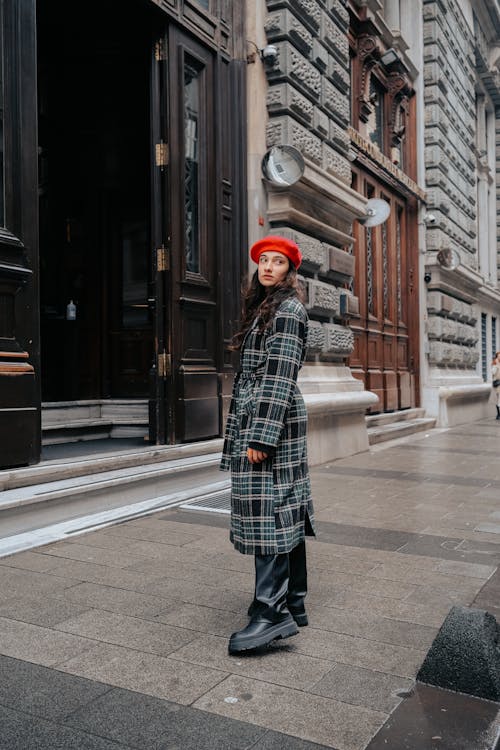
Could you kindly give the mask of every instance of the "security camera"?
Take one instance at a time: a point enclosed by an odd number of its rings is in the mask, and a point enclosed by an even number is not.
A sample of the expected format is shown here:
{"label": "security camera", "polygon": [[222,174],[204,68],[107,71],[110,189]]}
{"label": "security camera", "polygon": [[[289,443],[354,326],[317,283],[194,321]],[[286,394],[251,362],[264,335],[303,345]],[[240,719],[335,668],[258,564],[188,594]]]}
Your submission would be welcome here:
{"label": "security camera", "polygon": [[425,283],[429,283],[431,280],[431,274],[428,272],[427,271],[424,275],[424,279]]}
{"label": "security camera", "polygon": [[431,213],[425,214],[423,222],[427,225],[432,225],[436,223],[437,219],[435,215]]}
{"label": "security camera", "polygon": [[267,44],[261,51],[261,58],[265,65],[272,67],[277,61],[279,55],[279,51],[277,46],[271,44]]}

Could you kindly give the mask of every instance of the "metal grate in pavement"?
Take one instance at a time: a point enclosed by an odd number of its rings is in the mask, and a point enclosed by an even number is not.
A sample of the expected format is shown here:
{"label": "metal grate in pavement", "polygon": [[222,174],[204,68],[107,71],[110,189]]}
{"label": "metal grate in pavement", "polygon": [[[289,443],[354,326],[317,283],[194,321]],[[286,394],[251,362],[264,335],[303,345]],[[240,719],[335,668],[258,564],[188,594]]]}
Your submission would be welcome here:
{"label": "metal grate in pavement", "polygon": [[210,512],[225,514],[230,514],[230,502],[231,492],[230,487],[221,491],[200,496],[195,499],[180,505],[179,508],[184,510]]}

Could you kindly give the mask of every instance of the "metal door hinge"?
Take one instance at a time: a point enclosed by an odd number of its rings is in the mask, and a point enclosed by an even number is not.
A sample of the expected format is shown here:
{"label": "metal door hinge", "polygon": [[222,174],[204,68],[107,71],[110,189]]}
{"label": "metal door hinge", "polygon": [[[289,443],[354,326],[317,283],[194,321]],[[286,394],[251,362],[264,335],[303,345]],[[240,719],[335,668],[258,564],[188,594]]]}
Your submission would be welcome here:
{"label": "metal door hinge", "polygon": [[156,249],[157,272],[162,272],[170,270],[170,256],[169,249],[163,245]]}
{"label": "metal door hinge", "polygon": [[165,378],[171,374],[171,354],[164,352],[158,354],[158,376]]}
{"label": "metal door hinge", "polygon": [[167,143],[162,141],[157,143],[155,147],[155,160],[156,166],[163,167],[168,165],[169,161],[169,147]]}

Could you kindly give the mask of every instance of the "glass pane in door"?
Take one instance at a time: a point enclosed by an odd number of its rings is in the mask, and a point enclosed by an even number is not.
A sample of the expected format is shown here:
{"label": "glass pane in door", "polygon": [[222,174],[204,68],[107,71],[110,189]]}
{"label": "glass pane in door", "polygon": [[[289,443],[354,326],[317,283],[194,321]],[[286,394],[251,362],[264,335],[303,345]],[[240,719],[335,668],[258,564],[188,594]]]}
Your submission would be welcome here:
{"label": "glass pane in door", "polygon": [[185,241],[185,249],[186,269],[191,272],[200,273],[199,213],[199,159],[200,117],[200,70],[193,65],[186,56],[184,74],[184,159],[185,193],[184,197]]}

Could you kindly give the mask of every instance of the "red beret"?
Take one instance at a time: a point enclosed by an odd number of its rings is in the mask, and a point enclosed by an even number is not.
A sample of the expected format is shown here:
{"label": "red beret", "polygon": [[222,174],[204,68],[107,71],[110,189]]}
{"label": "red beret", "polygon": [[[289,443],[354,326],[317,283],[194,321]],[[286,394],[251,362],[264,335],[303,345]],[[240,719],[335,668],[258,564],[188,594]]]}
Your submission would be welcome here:
{"label": "red beret", "polygon": [[252,260],[257,263],[261,254],[265,252],[271,252],[273,251],[281,253],[287,256],[295,268],[298,269],[302,261],[302,255],[298,246],[295,242],[284,237],[271,235],[263,238],[254,243],[250,250],[250,255]]}

